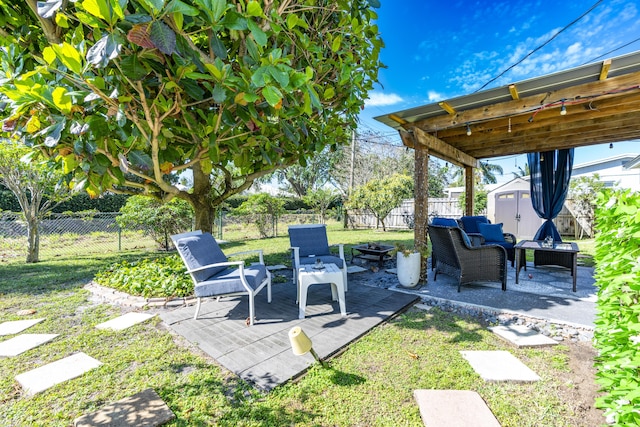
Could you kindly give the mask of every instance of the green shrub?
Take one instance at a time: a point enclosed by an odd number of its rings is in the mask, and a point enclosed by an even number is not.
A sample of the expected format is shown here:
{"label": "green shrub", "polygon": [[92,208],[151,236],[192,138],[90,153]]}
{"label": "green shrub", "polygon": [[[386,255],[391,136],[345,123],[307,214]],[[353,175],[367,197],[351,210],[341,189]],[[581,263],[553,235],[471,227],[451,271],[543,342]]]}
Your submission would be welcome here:
{"label": "green shrub", "polygon": [[608,421],[620,426],[640,425],[640,232],[640,193],[626,191],[599,193],[597,204],[596,219],[596,248],[595,252],[596,272],[596,281],[599,288],[594,337],[599,356],[596,362],[597,374],[597,382],[602,386],[603,396],[597,399],[596,405],[604,410]]}
{"label": "green shrub", "polygon": [[147,298],[156,297],[182,297],[191,295],[193,291],[193,283],[178,255],[170,255],[155,259],[146,259],[132,263],[123,261],[97,273],[94,279],[98,284],[125,292],[129,294]]}
{"label": "green shrub", "polygon": [[119,226],[123,228],[138,229],[142,229],[149,235],[164,249],[168,249],[170,241],[169,236],[175,234],[182,232],[191,228],[193,221],[193,209],[189,203],[180,199],[174,199],[169,202],[164,203],[150,197],[142,196],[133,196],[128,199],[126,204],[121,210],[122,214],[116,220]]}

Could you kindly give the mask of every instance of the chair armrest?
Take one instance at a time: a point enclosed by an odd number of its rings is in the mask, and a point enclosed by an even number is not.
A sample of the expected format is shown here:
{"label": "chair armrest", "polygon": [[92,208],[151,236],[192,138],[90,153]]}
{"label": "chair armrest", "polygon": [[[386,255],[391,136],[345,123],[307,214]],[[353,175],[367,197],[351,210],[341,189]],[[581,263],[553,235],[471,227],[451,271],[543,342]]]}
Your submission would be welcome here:
{"label": "chair armrest", "polygon": [[345,260],[344,251],[344,244],[332,244],[334,245],[330,245],[330,247],[334,247],[337,246],[339,251],[339,257],[343,260]]}
{"label": "chair armrest", "polygon": [[259,259],[260,264],[264,264],[263,254],[263,250],[259,249],[255,250],[251,250],[233,253],[226,256],[229,258],[234,256],[243,255],[254,254],[258,253]]}
{"label": "chair armrest", "polygon": [[294,261],[293,269],[297,268],[300,264],[300,257],[299,252],[300,254],[300,248],[298,247],[290,247],[289,249],[293,251]]}
{"label": "chair armrest", "polygon": [[243,267],[244,265],[244,261],[229,261],[227,262],[217,263],[211,264],[194,269],[188,270],[187,269],[186,273],[191,273],[204,270],[209,268],[216,267],[237,266]]}
{"label": "chair armrest", "polygon": [[485,244],[485,239],[483,235],[479,233],[467,233],[471,241],[473,247],[476,247],[481,246]]}
{"label": "chair armrest", "polygon": [[505,241],[514,245],[518,242],[517,241],[516,236],[510,233],[503,233],[503,235],[505,239]]}

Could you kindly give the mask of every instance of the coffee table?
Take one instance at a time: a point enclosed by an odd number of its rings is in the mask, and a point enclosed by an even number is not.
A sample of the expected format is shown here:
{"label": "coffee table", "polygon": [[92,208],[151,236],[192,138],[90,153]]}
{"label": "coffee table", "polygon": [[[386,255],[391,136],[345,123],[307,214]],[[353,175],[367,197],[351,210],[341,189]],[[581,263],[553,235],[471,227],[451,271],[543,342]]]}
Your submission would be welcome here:
{"label": "coffee table", "polygon": [[331,284],[332,298],[333,301],[339,300],[340,311],[342,316],[346,318],[346,312],[345,289],[342,270],[335,264],[328,263],[321,269],[316,269],[313,264],[305,265],[298,269],[297,292],[299,307],[299,318],[304,320],[307,298],[307,293],[309,286],[316,284]]}
{"label": "coffee table", "polygon": [[574,242],[566,243],[554,243],[552,247],[544,247],[542,241],[524,240],[519,242],[515,246],[515,264],[516,272],[515,279],[517,285],[519,281],[519,273],[522,266],[526,272],[526,249],[534,250],[535,265],[555,265],[565,267],[570,269],[573,280],[573,292],[576,292],[577,268],[577,255],[579,251],[578,245]]}

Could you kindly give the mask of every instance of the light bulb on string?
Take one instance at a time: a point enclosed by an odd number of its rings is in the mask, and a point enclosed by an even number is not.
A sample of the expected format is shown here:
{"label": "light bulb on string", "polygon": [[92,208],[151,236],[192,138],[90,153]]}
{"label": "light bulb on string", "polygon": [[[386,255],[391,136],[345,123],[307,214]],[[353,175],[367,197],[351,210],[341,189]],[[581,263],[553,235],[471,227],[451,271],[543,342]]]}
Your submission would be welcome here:
{"label": "light bulb on string", "polygon": [[511,133],[512,132],[511,117],[509,117],[508,122],[508,133]]}
{"label": "light bulb on string", "polygon": [[563,98],[560,113],[560,115],[566,115],[567,113],[567,112],[564,99]]}
{"label": "light bulb on string", "polygon": [[468,123],[466,125],[466,132],[467,136],[470,136],[472,133],[471,129]]}

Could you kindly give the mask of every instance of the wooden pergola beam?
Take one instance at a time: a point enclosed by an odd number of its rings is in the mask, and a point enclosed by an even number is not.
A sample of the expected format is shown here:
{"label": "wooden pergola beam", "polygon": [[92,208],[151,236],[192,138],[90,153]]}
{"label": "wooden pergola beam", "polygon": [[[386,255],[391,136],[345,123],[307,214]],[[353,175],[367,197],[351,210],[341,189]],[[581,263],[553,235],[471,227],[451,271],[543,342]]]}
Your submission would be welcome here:
{"label": "wooden pergola beam", "polygon": [[[477,159],[461,151],[417,127],[413,127],[409,130],[413,133],[413,143],[427,147],[430,153],[444,160],[459,166],[466,166],[474,168],[477,168],[479,163]],[[401,135],[404,143],[406,137],[402,137],[402,132]]]}

